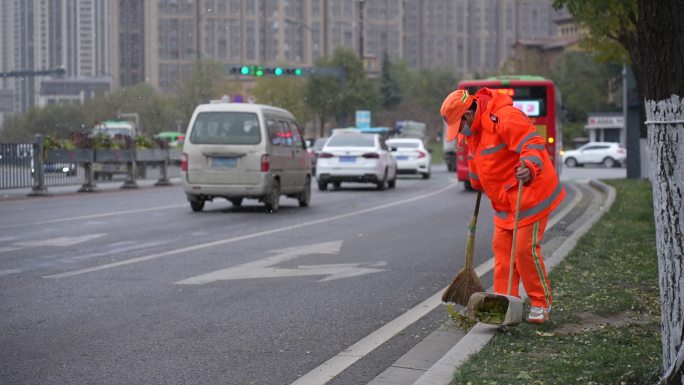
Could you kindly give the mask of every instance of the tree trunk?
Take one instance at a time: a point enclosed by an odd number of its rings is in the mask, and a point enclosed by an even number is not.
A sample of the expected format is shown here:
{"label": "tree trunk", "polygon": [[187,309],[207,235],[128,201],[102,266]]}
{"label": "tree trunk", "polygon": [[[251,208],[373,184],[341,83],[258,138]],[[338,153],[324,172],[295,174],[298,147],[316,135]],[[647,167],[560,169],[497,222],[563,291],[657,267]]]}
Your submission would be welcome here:
{"label": "tree trunk", "polygon": [[684,24],[680,19],[684,12],[684,3],[680,0],[638,0],[638,47],[641,77],[637,80],[643,82],[648,136],[648,144],[651,162],[651,177],[653,192],[662,318],[663,367],[664,371],[661,384],[684,384],[684,163],[684,74]]}

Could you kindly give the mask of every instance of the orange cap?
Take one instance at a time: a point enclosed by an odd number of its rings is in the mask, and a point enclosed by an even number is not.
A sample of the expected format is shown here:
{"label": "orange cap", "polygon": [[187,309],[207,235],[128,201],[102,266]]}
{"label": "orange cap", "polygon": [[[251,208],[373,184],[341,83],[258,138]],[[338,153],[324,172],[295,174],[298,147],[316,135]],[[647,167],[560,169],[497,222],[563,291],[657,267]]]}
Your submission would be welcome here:
{"label": "orange cap", "polygon": [[449,94],[444,101],[440,111],[442,116],[447,124],[447,135],[446,140],[450,141],[456,138],[461,122],[461,118],[471,105],[474,99],[467,90],[459,89]]}

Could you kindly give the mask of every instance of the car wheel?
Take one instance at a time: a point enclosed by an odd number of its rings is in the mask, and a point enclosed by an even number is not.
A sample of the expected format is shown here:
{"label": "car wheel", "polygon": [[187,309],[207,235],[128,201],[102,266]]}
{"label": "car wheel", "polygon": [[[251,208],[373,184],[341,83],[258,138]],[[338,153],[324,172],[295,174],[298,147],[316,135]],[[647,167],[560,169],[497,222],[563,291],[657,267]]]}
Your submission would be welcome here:
{"label": "car wheel", "polygon": [[277,180],[273,180],[271,188],[264,201],[267,212],[276,212],[279,210],[280,188],[279,182]]}
{"label": "car wheel", "polygon": [[429,172],[425,173],[423,173],[422,176],[423,179],[429,179],[431,177],[431,173]]}
{"label": "car wheel", "polygon": [[391,180],[388,183],[388,187],[391,188],[391,189],[396,187],[397,176],[395,174],[395,177]]}
{"label": "car wheel", "polygon": [[304,190],[300,193],[298,201],[300,207],[308,207],[310,203],[311,191],[311,182],[310,178],[307,177],[305,182],[304,189]]}
{"label": "car wheel", "polygon": [[577,167],[578,165],[578,161],[577,163],[576,159],[571,157],[571,158],[566,159],[565,164],[569,167]]}
{"label": "car wheel", "polygon": [[192,200],[194,201],[190,201],[190,204],[192,211],[197,212],[201,212],[203,209],[205,204],[204,200]]}
{"label": "car wheel", "polygon": [[326,182],[318,182],[318,187],[320,191],[326,191],[328,183]]}
{"label": "car wheel", "polygon": [[603,165],[607,168],[612,168],[614,167],[616,163],[614,159],[609,157],[607,157],[602,161]]}
{"label": "car wheel", "polygon": [[386,169],[382,180],[378,182],[377,183],[377,189],[380,190],[385,190],[387,186],[387,171]]}
{"label": "car wheel", "polygon": [[238,207],[240,207],[242,204],[243,198],[241,197],[237,197],[239,198],[230,198],[229,200],[233,206]]}

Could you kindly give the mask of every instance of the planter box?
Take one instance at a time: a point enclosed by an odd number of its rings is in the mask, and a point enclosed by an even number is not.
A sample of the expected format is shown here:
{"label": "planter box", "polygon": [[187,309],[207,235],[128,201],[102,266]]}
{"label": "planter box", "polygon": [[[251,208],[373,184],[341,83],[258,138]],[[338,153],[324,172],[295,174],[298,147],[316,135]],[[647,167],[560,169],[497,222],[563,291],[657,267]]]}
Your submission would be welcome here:
{"label": "planter box", "polygon": [[136,161],[141,162],[164,162],[167,158],[167,150],[161,149],[136,149],[135,152],[135,157]]}
{"label": "planter box", "polygon": [[180,162],[181,158],[181,154],[182,154],[181,150],[177,149],[169,149],[169,160],[171,161]]}
{"label": "planter box", "polygon": [[45,162],[52,163],[85,163],[94,161],[94,151],[91,149],[76,149],[72,150],[60,149],[49,149],[45,151],[45,155],[46,153]]}
{"label": "planter box", "polygon": [[120,162],[131,162],[135,160],[135,150],[123,150],[101,149],[95,149],[95,162],[100,162],[102,163],[111,162],[115,163]]}

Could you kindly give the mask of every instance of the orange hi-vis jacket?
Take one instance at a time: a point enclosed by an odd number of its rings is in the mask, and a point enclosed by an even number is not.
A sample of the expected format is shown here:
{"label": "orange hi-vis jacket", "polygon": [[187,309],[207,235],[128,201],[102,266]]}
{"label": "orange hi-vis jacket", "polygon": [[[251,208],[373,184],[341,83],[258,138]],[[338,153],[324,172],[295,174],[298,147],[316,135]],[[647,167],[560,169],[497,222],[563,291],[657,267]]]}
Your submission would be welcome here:
{"label": "orange hi-vis jacket", "polygon": [[560,204],[565,195],[565,191],[560,184],[553,164],[545,147],[545,139],[541,137],[527,115],[513,106],[512,99],[508,96],[483,87],[473,96],[478,104],[477,114],[471,128],[465,127],[460,134],[465,137],[469,148],[469,174],[472,187],[485,192],[489,198],[495,211],[494,224],[505,229],[513,229],[518,188],[518,182],[515,177],[516,170],[522,160],[530,170],[533,178],[524,186],[519,216],[519,228],[533,223],[547,215]]}

